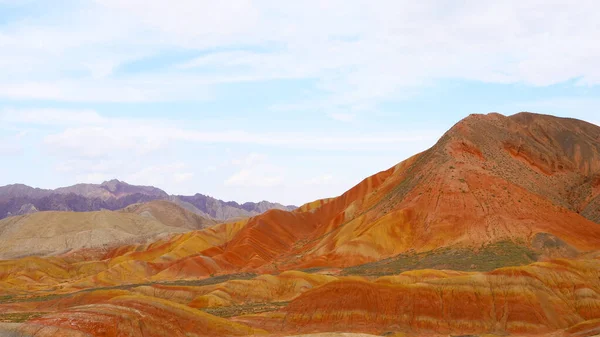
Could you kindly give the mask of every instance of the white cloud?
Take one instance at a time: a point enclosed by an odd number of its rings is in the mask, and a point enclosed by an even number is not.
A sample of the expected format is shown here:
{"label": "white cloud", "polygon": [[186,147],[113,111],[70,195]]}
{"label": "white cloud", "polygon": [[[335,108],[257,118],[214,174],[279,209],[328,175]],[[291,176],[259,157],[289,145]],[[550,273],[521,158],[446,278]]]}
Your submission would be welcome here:
{"label": "white cloud", "polygon": [[138,102],[151,101],[153,96],[150,90],[146,91],[118,83],[114,87],[109,84],[101,85],[84,80],[80,81],[45,81],[41,80],[39,81],[5,81],[0,84],[0,97],[16,100],[50,100],[74,102]]}
{"label": "white cloud", "polygon": [[34,1],[32,0],[0,0],[0,4],[10,6],[15,6],[22,5],[29,2]]}
{"label": "white cloud", "polygon": [[[403,144],[420,143],[428,143],[436,140],[440,133],[436,131],[407,131],[400,135],[388,133],[375,134],[369,133],[358,134],[354,136],[345,133],[327,135],[323,133],[292,132],[284,133],[279,132],[257,133],[242,131],[225,131],[221,132],[203,131],[194,131],[183,128],[179,128],[139,125],[132,128],[124,126],[100,127],[88,127],[70,128],[58,133],[47,136],[44,143],[51,149],[67,151],[72,154],[78,154],[85,157],[99,157],[110,154],[114,151],[133,151],[137,154],[141,155],[165,148],[170,144],[180,141],[209,144],[251,144],[293,149],[340,150],[358,150],[383,151],[395,148]],[[235,160],[236,164],[243,164],[242,160]]]}
{"label": "white cloud", "polygon": [[[113,174],[119,171],[126,171],[131,170],[131,166],[127,164],[132,161],[126,161],[119,158],[102,159],[92,158],[62,158],[53,168],[58,172],[68,174],[84,172],[87,174],[95,173],[108,174]],[[116,177],[114,175],[111,179]]]}
{"label": "white cloud", "polygon": [[267,172],[263,172],[257,169],[243,169],[229,177],[225,182],[225,186],[250,187],[270,187],[280,185],[283,181],[283,176],[279,175],[272,175]]}
{"label": "white cloud", "polygon": [[[320,103],[332,108],[370,108],[382,101],[401,98],[416,92],[440,79],[460,79],[499,83],[521,83],[544,86],[575,78],[583,85],[600,84],[600,47],[596,42],[600,34],[596,14],[600,5],[595,1],[580,1],[575,5],[563,2],[523,1],[449,3],[436,1],[409,2],[401,1],[305,1],[283,6],[271,1],[239,1],[234,4],[209,1],[180,0],[177,6],[157,0],[141,1],[98,0],[76,9],[65,8],[60,15],[44,17],[36,22],[14,22],[0,28],[0,44],[6,47],[0,58],[0,64],[7,75],[0,83],[0,96],[11,99],[48,99],[64,101],[96,101],[129,102],[198,99],[198,92],[209,93],[215,85],[243,81],[259,81],[276,78],[317,79],[317,88],[329,94]],[[126,76],[115,74],[115,70],[130,61],[148,58],[181,49],[202,51],[203,56],[184,61],[178,66]],[[194,72],[198,68],[207,68],[210,72]],[[206,87],[199,91],[198,84]]]}
{"label": "white cloud", "polygon": [[97,172],[91,172],[89,173],[78,174],[74,177],[78,183],[85,183],[96,184],[113,179],[115,178],[115,177],[105,173]]}
{"label": "white cloud", "polygon": [[185,69],[205,67],[217,67],[240,66],[245,66],[254,64],[256,62],[260,62],[271,55],[265,54],[261,54],[245,51],[235,51],[231,52],[219,52],[210,54],[193,59],[177,65],[178,68]]}
{"label": "white cloud", "polygon": [[[439,136],[440,132],[433,130],[411,130],[400,133],[368,132],[359,133],[278,131],[274,132],[251,132],[240,130],[202,131],[172,121],[157,119],[136,119],[108,118],[91,111],[46,110],[42,109],[33,112],[14,110],[12,114],[0,115],[0,121],[12,121],[16,123],[32,123],[63,124],[66,128],[48,135],[44,139],[45,148],[52,153],[64,154],[71,157],[98,158],[112,156],[118,153],[143,155],[166,149],[177,143],[186,142],[201,144],[249,144],[289,149],[334,150],[355,150],[384,151],[411,144],[433,143]],[[248,165],[264,160],[264,154],[250,153],[247,157],[233,160],[233,165]]]}
{"label": "white cloud", "polygon": [[284,182],[285,174],[285,169],[270,162],[267,155],[255,153],[251,153],[241,159],[232,161],[235,166],[241,166],[241,168],[225,180],[224,185],[231,187],[271,187],[280,185]]}
{"label": "white cloud", "polygon": [[194,174],[190,172],[178,172],[173,175],[173,180],[177,183],[182,183],[191,180],[194,176]]}
{"label": "white cloud", "polygon": [[328,184],[334,181],[335,179],[333,175],[331,174],[323,174],[325,175],[318,176],[304,181],[303,183],[306,185],[321,185]]}
{"label": "white cloud", "polygon": [[230,81],[245,81],[245,79],[235,78],[217,78],[195,79],[188,76],[174,76],[156,77],[149,79],[141,76],[130,79],[122,79],[116,80],[111,78],[71,80],[48,80],[26,81],[10,80],[0,81],[0,97],[15,100],[48,100],[72,102],[110,102],[114,103],[131,102],[153,102],[179,100],[190,100],[197,101],[206,100],[212,97],[212,90],[206,85],[222,83]]}
{"label": "white cloud", "polygon": [[68,176],[74,178],[73,183],[97,183],[116,178],[134,184],[178,188],[183,184],[191,181],[195,175],[192,168],[186,163],[180,161],[166,164],[160,158],[147,158],[145,161],[139,158],[132,158],[121,153],[118,153],[108,159],[85,158],[60,160],[53,168],[58,174]]}
{"label": "white cloud", "polygon": [[28,130],[23,130],[17,129],[11,130],[10,128],[6,131],[10,131],[3,135],[2,129],[0,129],[0,155],[5,156],[14,155],[14,156],[22,154],[24,150],[24,142],[29,132]]}
{"label": "white cloud", "polygon": [[249,166],[258,164],[265,161],[267,157],[265,154],[262,154],[253,152],[242,158],[236,158],[231,161],[232,164],[235,165]]}
{"label": "white cloud", "polygon": [[99,114],[91,110],[78,110],[80,111],[61,109],[23,109],[5,108],[0,113],[0,122],[5,123],[15,123],[32,125],[42,125],[46,124],[55,125],[64,125],[73,124],[77,125],[86,124],[95,124],[103,122],[104,120]]}
{"label": "white cloud", "polygon": [[134,184],[160,186],[166,186],[173,185],[173,183],[178,184],[188,181],[193,178],[194,174],[188,171],[189,169],[188,165],[182,162],[178,162],[170,164],[161,164],[153,166],[145,167],[140,170],[127,175],[124,180]]}
{"label": "white cloud", "polygon": [[354,122],[356,119],[357,115],[352,113],[331,113],[329,116],[334,119],[339,121],[346,122]]}
{"label": "white cloud", "polygon": [[173,138],[175,139],[199,142],[226,143],[241,143],[248,144],[265,145],[284,148],[296,148],[330,150],[353,150],[368,149],[373,150],[373,145],[383,145],[382,149],[397,146],[402,143],[421,142],[434,140],[439,136],[439,132],[429,131],[406,131],[401,135],[389,133],[365,133],[352,135],[345,133],[321,133],[313,132],[309,133],[305,132],[270,132],[256,133],[241,131],[206,132],[183,130],[173,130]]}
{"label": "white cloud", "polygon": [[168,143],[170,137],[158,133],[154,127],[148,126],[133,127],[114,125],[116,126],[99,126],[79,127],[69,128],[59,133],[49,135],[45,138],[44,142],[48,150],[52,152],[61,152],[76,156],[92,158],[101,157],[108,157],[113,155],[117,152],[126,152],[131,154],[142,155],[150,153],[160,149],[164,149]]}
{"label": "white cloud", "polygon": [[6,156],[9,155],[16,155],[22,153],[23,148],[19,145],[13,143],[6,139],[0,139],[0,155]]}

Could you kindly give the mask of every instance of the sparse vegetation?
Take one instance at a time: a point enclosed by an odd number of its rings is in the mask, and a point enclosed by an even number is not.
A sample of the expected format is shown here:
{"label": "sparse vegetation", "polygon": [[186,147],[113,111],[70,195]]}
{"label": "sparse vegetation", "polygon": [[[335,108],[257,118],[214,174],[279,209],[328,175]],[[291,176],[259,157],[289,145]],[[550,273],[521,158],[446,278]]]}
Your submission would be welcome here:
{"label": "sparse vegetation", "polygon": [[5,323],[22,323],[27,321],[41,316],[46,313],[40,312],[19,312],[17,313],[0,313],[0,322]]}
{"label": "sparse vegetation", "polygon": [[321,271],[327,268],[323,267],[313,267],[311,268],[301,269],[300,271],[307,273],[316,273]]}
{"label": "sparse vegetation", "polygon": [[14,296],[12,295],[2,295],[4,296],[0,296],[0,303],[2,303],[10,301]]}
{"label": "sparse vegetation", "polygon": [[[68,297],[74,295],[74,294],[93,290],[85,290],[83,291],[79,291],[74,293],[64,294],[54,294],[39,296],[22,295],[20,296],[8,296],[0,299],[0,303],[7,303],[30,302],[41,302]],[[98,289],[93,289],[96,290]]]}
{"label": "sparse vegetation", "polygon": [[[224,282],[231,280],[246,280],[251,279],[259,275],[258,274],[252,273],[237,273],[235,274],[230,274],[217,276],[204,279],[194,280],[180,280],[164,282],[156,282],[145,284],[147,285],[158,284],[170,286],[202,286],[216,284]],[[134,285],[135,287],[140,285]]]}
{"label": "sparse vegetation", "polygon": [[149,282],[145,283],[129,284],[107,287],[99,287],[86,289],[70,293],[60,294],[53,294],[38,296],[23,295],[17,296],[0,296],[0,303],[34,302],[42,302],[57,299],[70,297],[78,294],[104,290],[126,290],[138,287],[156,285],[156,284],[168,286],[203,286],[221,283],[231,280],[246,280],[251,279],[257,276],[257,274],[251,273],[239,273],[235,274],[230,274],[195,280],[181,280],[161,282]]}
{"label": "sparse vegetation", "polygon": [[466,248],[444,248],[425,253],[413,254],[403,254],[383,260],[346,268],[341,274],[346,275],[354,275],[381,276],[398,274],[405,271],[420,269],[443,269],[467,271],[488,271],[507,266],[514,266],[525,265],[537,261],[538,257],[537,253],[525,246],[511,241],[503,241],[485,246],[478,250]]}
{"label": "sparse vegetation", "polygon": [[275,311],[289,304],[289,302],[270,302],[266,303],[253,303],[230,306],[207,308],[200,309],[203,311],[212,315],[226,318],[231,317]]}

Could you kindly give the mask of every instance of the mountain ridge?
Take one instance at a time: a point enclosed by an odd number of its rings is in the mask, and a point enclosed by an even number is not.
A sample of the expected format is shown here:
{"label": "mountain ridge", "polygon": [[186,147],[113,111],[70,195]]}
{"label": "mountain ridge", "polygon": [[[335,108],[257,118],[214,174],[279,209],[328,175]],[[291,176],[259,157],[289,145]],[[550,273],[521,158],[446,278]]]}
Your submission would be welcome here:
{"label": "mountain ridge", "polygon": [[131,185],[125,182],[114,179],[98,184],[80,184],[54,189],[44,189],[31,187],[23,184],[13,184],[0,187],[0,219],[11,216],[28,214],[40,211],[74,211],[78,212],[106,210],[118,210],[133,204],[155,200],[169,200],[199,215],[221,221],[257,215],[269,209],[276,208],[290,210],[295,209],[295,206],[278,204],[266,201],[239,203],[232,201],[224,201],[198,193],[192,196],[170,195],[158,188],[151,186],[145,186]]}
{"label": "mountain ridge", "polygon": [[[572,198],[557,185],[581,190],[579,198],[595,200],[600,192],[587,179],[600,171],[600,142],[596,142],[600,128],[586,122],[582,128],[576,120],[567,120],[543,115],[519,114],[508,117],[498,114],[468,116],[445,133],[433,147],[363,181],[341,196],[307,212],[292,214],[274,210],[253,218],[223,250],[212,258],[228,266],[263,268],[278,263],[284,268],[310,268],[324,265],[345,266],[367,262],[412,250],[419,252],[441,247],[464,246],[476,247],[503,240],[521,240],[529,245],[536,234],[550,234],[583,251],[600,247],[600,227],[593,221],[600,210],[597,203],[591,204],[584,215],[577,213]],[[563,147],[555,147],[554,143],[544,147],[537,143],[545,131],[556,139],[567,134],[572,135]],[[505,146],[524,139],[521,153],[526,153],[526,161],[515,155]],[[587,150],[585,160],[577,152],[576,148]],[[523,116],[535,117],[535,123],[531,122]],[[546,148],[555,149],[556,153],[546,153]],[[278,237],[273,237],[273,233],[283,233]]]}

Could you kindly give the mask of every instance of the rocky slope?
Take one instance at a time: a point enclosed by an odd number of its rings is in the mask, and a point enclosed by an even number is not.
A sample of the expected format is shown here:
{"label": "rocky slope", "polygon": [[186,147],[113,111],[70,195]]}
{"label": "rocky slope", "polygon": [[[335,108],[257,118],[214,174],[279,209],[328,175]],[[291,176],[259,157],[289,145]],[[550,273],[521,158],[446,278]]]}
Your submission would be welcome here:
{"label": "rocky slope", "polygon": [[11,216],[28,214],[40,211],[71,211],[80,212],[105,210],[118,210],[133,204],[146,202],[154,200],[168,200],[181,206],[201,216],[220,221],[257,215],[269,209],[276,209],[293,210],[296,206],[286,206],[276,203],[264,201],[257,203],[248,202],[241,205],[234,202],[226,202],[207,196],[199,194],[192,196],[169,196],[166,192],[151,186],[140,186],[132,185],[116,180],[112,180],[97,184],[79,184],[50,190],[35,188],[20,184],[9,185],[0,187],[0,219]]}
{"label": "rocky slope", "polygon": [[203,230],[177,234],[148,243],[124,245],[100,252],[83,250],[52,257],[0,261],[0,320],[13,323],[3,329],[19,335],[50,335],[161,336],[167,327],[173,336],[202,335],[270,334],[277,337],[305,333],[340,331],[395,336],[594,336],[600,334],[600,227],[599,220],[600,128],[582,121],[525,113],[507,117],[497,114],[471,115],[451,128],[434,147],[366,179],[339,197],[311,202],[293,211],[271,210],[249,219],[216,225]]}

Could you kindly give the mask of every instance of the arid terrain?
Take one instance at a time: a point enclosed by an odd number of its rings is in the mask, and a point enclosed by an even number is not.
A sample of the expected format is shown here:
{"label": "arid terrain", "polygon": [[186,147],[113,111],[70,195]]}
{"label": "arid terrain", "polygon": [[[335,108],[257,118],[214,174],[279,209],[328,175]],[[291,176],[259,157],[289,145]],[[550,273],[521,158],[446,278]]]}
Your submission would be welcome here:
{"label": "arid terrain", "polygon": [[[156,200],[138,200],[113,211],[75,212],[39,212],[9,217],[0,222],[0,336],[239,336],[244,335],[293,336],[564,336],[583,337],[600,335],[600,127],[583,121],[529,113],[508,116],[492,113],[468,116],[448,130],[434,146],[364,180],[338,197],[310,202],[294,210],[260,209],[238,221],[222,222],[230,216],[203,216],[184,204],[197,205],[192,197],[172,199],[158,192]],[[3,188],[0,201],[24,197],[24,188]],[[101,187],[78,188],[81,198]],[[116,199],[116,186],[108,197],[94,194],[94,198]]]}

